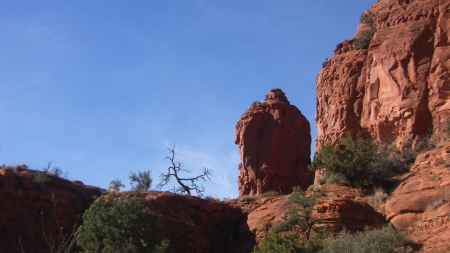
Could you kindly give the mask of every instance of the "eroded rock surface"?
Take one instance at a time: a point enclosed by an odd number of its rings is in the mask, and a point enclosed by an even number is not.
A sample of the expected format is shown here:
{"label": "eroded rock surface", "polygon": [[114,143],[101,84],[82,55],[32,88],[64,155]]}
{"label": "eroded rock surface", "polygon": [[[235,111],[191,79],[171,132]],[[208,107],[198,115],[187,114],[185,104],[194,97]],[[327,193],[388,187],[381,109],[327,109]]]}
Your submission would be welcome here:
{"label": "eroded rock surface", "polygon": [[[33,181],[36,171],[30,170],[24,165],[22,166],[6,166],[0,167],[0,252],[22,252],[19,242],[19,237],[21,242],[24,252],[46,253],[50,251],[43,234],[43,228],[45,228],[45,232],[50,243],[58,244],[58,237],[60,232],[60,228],[63,228],[63,235],[70,235],[74,225],[78,225],[82,222],[81,217],[84,212],[97,197],[101,195],[102,189],[95,187],[83,185],[81,182],[66,180],[52,175],[48,175],[48,180],[42,188],[37,187]],[[71,252],[82,250],[74,246]]]}
{"label": "eroded rock surface", "polygon": [[242,162],[239,165],[239,172],[238,183],[240,196],[259,194],[270,191],[286,194],[292,192],[292,187],[300,185],[304,191],[314,182],[314,174],[310,172],[307,166],[310,162],[310,148],[311,140],[309,123],[296,106],[292,106],[281,89],[273,89],[267,94],[264,102],[256,102],[244,113],[236,126],[235,143],[238,145]]}
{"label": "eroded rock surface", "polygon": [[220,252],[246,253],[251,252],[255,244],[254,235],[246,231],[246,215],[237,207],[233,207],[220,201],[204,199],[192,196],[185,196],[168,192],[148,191],[141,192],[141,198],[152,213],[162,216],[164,223],[164,230],[166,238],[170,240],[170,247],[169,251],[174,253],[195,252],[201,253]]}
{"label": "eroded rock surface", "polygon": [[[446,136],[445,130],[450,114],[450,17],[450,0],[411,1],[389,0],[379,0],[369,10],[378,13],[376,25],[377,29],[368,50],[355,50],[352,40],[346,40],[336,47],[334,57],[325,61],[317,79],[316,87],[317,99],[316,125],[318,129],[317,148],[324,142],[337,143],[347,132],[358,133],[365,137],[371,137],[396,143],[400,147],[414,147],[417,142],[434,134],[433,138],[441,140]],[[356,36],[368,27],[359,25]]]}
{"label": "eroded rock surface", "polygon": [[[379,228],[385,223],[384,217],[378,213],[368,204],[363,199],[357,200],[359,196],[363,196],[360,191],[349,187],[333,185],[324,185],[320,191],[321,196],[318,202],[314,207],[313,216],[321,219],[321,224],[326,227],[335,234],[341,231],[344,227],[348,230],[353,231],[361,231],[367,226]],[[289,196],[279,196],[277,197],[268,197],[246,202],[247,201],[235,201],[230,205],[240,206],[243,211],[248,213],[247,228],[251,233],[255,234],[258,243],[267,235],[269,231],[285,214],[293,206],[285,204]],[[306,193],[311,195],[311,192]]]}
{"label": "eroded rock surface", "polygon": [[385,206],[386,219],[388,220],[398,229],[423,245],[420,252],[450,252],[450,210],[450,142],[446,142],[443,146],[418,155],[414,164],[411,168],[411,171],[403,176],[403,181],[388,200]]}

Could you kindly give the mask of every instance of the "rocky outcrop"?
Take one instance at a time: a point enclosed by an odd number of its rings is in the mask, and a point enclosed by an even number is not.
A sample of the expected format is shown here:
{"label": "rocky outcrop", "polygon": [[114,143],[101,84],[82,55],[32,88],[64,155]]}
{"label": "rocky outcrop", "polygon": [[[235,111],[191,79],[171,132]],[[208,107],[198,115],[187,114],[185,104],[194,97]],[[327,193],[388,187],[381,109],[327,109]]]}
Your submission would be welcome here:
{"label": "rocky outcrop", "polygon": [[265,102],[254,102],[242,116],[236,126],[235,143],[238,145],[242,162],[239,165],[239,172],[238,183],[240,196],[259,194],[272,190],[284,194],[292,192],[292,186],[300,186],[305,190],[314,182],[314,174],[310,172],[307,166],[310,162],[310,148],[311,140],[309,123],[296,106],[292,106],[281,89],[273,89],[266,95]]}
{"label": "rocky outcrop", "polygon": [[410,172],[402,176],[402,182],[387,201],[385,207],[386,219],[390,221],[396,228],[423,245],[420,252],[450,252],[450,217],[450,142],[446,142],[443,146],[418,155],[414,164],[411,168]]}
{"label": "rocky outcrop", "polygon": [[[48,174],[47,173],[48,181],[44,182],[43,187],[39,187],[33,182],[36,171],[30,170],[24,165],[17,166],[6,166],[0,167],[0,252],[27,252],[46,253],[50,251],[43,234],[44,228],[47,239],[52,243],[59,244],[58,237],[60,234],[60,228],[63,228],[62,234],[69,236],[72,232],[74,226],[78,226],[82,222],[81,217],[84,212],[89,206],[103,192],[100,188],[84,185],[80,182],[67,180]],[[80,250],[75,245],[71,250]]]}
{"label": "rocky outcrop", "polygon": [[211,199],[203,199],[192,196],[185,196],[168,192],[148,191],[141,192],[141,198],[145,205],[149,207],[151,213],[162,216],[164,223],[164,227],[165,237],[170,240],[170,247],[169,251],[174,253],[193,252],[203,253],[215,252],[219,253],[221,252],[246,253],[251,252],[255,244],[254,235],[247,232],[246,225],[246,215],[237,207],[233,207],[225,203]]}
{"label": "rocky outcrop", "polygon": [[[346,40],[336,47],[334,57],[325,61],[316,81],[317,102],[316,123],[318,129],[317,148],[323,143],[328,142],[335,143],[348,132],[395,143],[400,147],[415,147],[418,142],[431,136],[438,141],[446,137],[445,130],[450,114],[450,12],[450,0],[409,1],[397,0],[379,0],[369,10],[378,13],[376,25],[377,30],[367,50],[356,50],[353,46],[353,40]],[[368,27],[359,25],[356,36]]]}
{"label": "rocky outcrop", "polygon": [[[368,204],[362,199],[358,199],[359,196],[365,196],[360,191],[349,187],[334,185],[323,185],[319,192],[322,196],[313,208],[313,217],[321,219],[321,226],[327,227],[331,232],[336,233],[340,232],[344,227],[348,230],[353,231],[361,231],[367,226],[379,228],[385,223],[384,217],[378,213]],[[277,197],[271,197],[263,198],[248,202],[242,201],[235,201],[232,205],[240,206],[242,210],[248,213],[247,224],[247,228],[251,233],[255,234],[257,242],[260,242],[268,233],[270,229],[279,221],[281,221],[286,212],[293,207],[285,203],[289,196],[281,196]],[[311,195],[311,192],[306,193]]]}

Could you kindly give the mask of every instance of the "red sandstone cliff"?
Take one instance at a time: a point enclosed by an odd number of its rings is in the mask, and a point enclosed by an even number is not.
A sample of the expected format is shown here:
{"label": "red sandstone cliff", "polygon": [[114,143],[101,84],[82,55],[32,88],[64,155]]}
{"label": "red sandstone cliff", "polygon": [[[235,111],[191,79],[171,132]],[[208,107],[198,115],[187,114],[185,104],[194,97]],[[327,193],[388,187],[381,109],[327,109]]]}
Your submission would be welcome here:
{"label": "red sandstone cliff", "polygon": [[254,103],[242,116],[236,126],[235,142],[239,147],[242,162],[239,165],[239,172],[238,183],[240,196],[260,194],[271,190],[283,194],[292,193],[292,187],[300,185],[304,191],[314,182],[314,174],[310,172],[307,166],[310,162],[310,148],[311,140],[309,123],[296,106],[292,106],[281,89],[272,89],[266,96],[265,101]]}
{"label": "red sandstone cliff", "polygon": [[[97,197],[101,195],[102,191],[100,188],[84,185],[80,182],[67,180],[48,174],[48,180],[42,188],[37,187],[33,181],[36,171],[30,170],[25,166],[4,166],[0,168],[0,252],[22,252],[21,243],[24,252],[46,253],[50,251],[43,234],[43,227],[50,243],[57,245],[60,232],[60,228],[63,228],[63,235],[70,235],[74,225],[79,225],[82,221],[81,217],[84,212]],[[73,252],[80,249],[76,247],[72,247]],[[21,245],[19,242],[20,237]]]}
{"label": "red sandstone cliff", "polygon": [[[401,147],[415,146],[418,141],[431,136],[438,141],[444,138],[445,124],[449,122],[450,108],[450,0],[379,0],[369,9],[373,12],[378,12],[376,25],[377,30],[367,50],[356,50],[353,46],[353,40],[347,40],[337,45],[333,58],[326,60],[317,78],[316,87],[317,98],[316,125],[318,129],[317,148],[321,143],[328,142],[335,143],[348,132],[358,133],[365,137],[374,137],[380,140],[389,140]],[[358,26],[357,35],[368,27]]]}
{"label": "red sandstone cliff", "polygon": [[386,219],[391,222],[394,226],[404,234],[423,245],[419,252],[450,252],[450,147],[450,142],[445,142],[442,147],[438,148],[419,154],[409,173],[402,176],[402,182],[388,199],[385,206]]}

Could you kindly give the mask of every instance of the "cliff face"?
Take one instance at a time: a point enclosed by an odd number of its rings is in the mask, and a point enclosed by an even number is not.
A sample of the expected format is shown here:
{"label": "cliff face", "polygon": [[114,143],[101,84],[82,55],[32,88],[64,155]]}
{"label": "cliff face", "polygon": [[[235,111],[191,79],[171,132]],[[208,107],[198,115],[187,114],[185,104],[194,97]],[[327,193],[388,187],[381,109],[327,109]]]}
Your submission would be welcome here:
{"label": "cliff face", "polygon": [[282,90],[273,88],[266,96],[265,101],[261,103],[254,103],[242,116],[236,126],[235,143],[238,145],[242,162],[239,165],[239,174],[238,183],[240,196],[247,195],[261,194],[270,190],[283,194],[292,193],[292,187],[300,185],[304,191],[314,182],[314,174],[306,167],[310,162],[310,149],[311,139],[309,122],[296,107],[290,104]]}
{"label": "cliff face", "polygon": [[[376,25],[377,30],[367,50],[356,50],[353,46],[353,40],[346,40],[336,46],[334,57],[325,61],[316,81],[317,104],[316,123],[318,129],[317,148],[322,143],[328,142],[335,143],[348,132],[395,143],[402,148],[414,146],[423,139],[431,137],[440,141],[446,136],[445,130],[450,112],[450,18],[450,0],[380,0],[368,10],[378,13]],[[356,36],[368,27],[359,25]]]}
{"label": "cliff face", "polygon": [[[74,227],[82,223],[81,217],[84,212],[96,198],[102,194],[103,190],[97,187],[87,186],[77,181],[70,181],[48,174],[48,181],[41,187],[37,187],[33,181],[37,171],[30,170],[25,166],[2,166],[0,169],[0,252],[30,252],[43,253],[50,252],[46,239],[57,246],[61,245],[62,241],[58,239],[60,235],[69,237],[72,233]],[[72,252],[81,250],[82,249],[74,245]],[[45,230],[46,236],[42,235]]]}

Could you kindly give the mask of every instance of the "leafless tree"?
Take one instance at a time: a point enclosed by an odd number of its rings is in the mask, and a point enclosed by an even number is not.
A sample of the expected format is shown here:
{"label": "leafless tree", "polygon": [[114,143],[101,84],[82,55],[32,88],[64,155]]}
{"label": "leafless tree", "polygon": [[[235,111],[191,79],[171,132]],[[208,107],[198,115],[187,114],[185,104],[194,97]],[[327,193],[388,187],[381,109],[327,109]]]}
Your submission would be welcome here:
{"label": "leafless tree", "polygon": [[[183,168],[183,164],[175,161],[175,145],[171,148],[167,147],[171,154],[172,155],[164,158],[167,159],[171,162],[171,166],[168,168],[167,173],[161,173],[160,178],[161,182],[156,186],[159,189],[171,182],[173,176],[177,182],[181,186],[177,188],[174,187],[174,191],[191,196],[191,191],[195,191],[197,195],[202,197],[205,189],[201,184],[199,185],[197,181],[201,179],[201,180],[206,181],[206,178],[210,180],[210,175],[211,177],[213,171],[207,168],[202,168],[202,174],[194,177],[186,178],[182,178],[179,173],[184,172],[191,173],[191,171]],[[190,186],[187,185],[190,183]]]}

